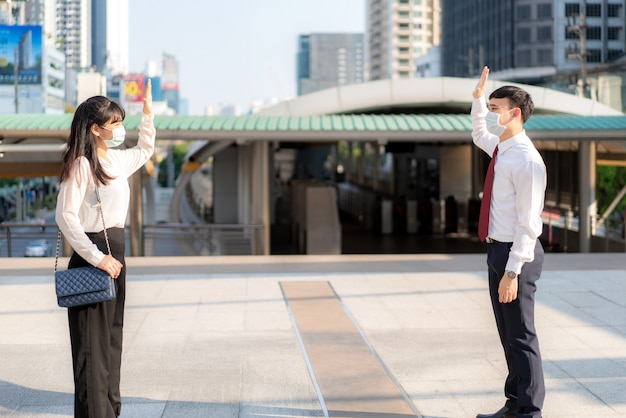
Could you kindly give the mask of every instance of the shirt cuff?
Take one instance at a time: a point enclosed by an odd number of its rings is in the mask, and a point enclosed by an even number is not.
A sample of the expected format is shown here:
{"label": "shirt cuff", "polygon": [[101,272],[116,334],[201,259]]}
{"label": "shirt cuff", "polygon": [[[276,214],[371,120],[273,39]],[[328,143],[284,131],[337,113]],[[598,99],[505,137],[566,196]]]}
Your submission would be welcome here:
{"label": "shirt cuff", "polygon": [[481,98],[473,98],[472,109],[472,113],[476,112],[477,113],[487,113],[488,111],[487,104],[484,97],[479,97]]}
{"label": "shirt cuff", "polygon": [[521,272],[522,267],[524,263],[525,262],[514,260],[513,258],[509,257],[509,259],[506,265],[505,271],[512,271],[519,275]]}

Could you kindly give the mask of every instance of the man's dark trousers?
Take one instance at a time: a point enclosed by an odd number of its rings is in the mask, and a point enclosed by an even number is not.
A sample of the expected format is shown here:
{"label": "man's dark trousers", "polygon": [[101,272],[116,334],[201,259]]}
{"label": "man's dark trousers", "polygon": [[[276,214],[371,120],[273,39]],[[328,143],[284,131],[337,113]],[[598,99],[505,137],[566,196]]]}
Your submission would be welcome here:
{"label": "man's dark trousers", "polygon": [[536,288],[536,282],[541,274],[544,257],[544,250],[537,239],[533,262],[525,263],[518,278],[518,298],[510,303],[499,303],[498,298],[498,291],[499,283],[504,274],[505,269],[512,243],[505,243],[495,242],[487,245],[487,262],[488,266],[490,295],[496,322],[501,342],[503,346],[508,369],[508,374],[505,385],[506,406],[512,409],[518,408],[518,418],[540,418],[545,395],[545,390],[541,356],[534,321],[534,299]]}

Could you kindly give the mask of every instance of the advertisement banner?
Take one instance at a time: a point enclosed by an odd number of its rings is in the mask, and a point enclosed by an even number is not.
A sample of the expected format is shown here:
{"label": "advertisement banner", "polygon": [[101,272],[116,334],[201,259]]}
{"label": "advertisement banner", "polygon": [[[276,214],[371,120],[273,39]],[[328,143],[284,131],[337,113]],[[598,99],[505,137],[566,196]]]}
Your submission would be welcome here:
{"label": "advertisement banner", "polygon": [[42,56],[42,30],[41,26],[28,25],[18,26],[0,25],[0,85],[14,84],[16,66],[17,72],[18,84],[41,84]]}
{"label": "advertisement banner", "polygon": [[130,103],[143,102],[144,82],[144,74],[129,74],[124,77],[124,103]]}

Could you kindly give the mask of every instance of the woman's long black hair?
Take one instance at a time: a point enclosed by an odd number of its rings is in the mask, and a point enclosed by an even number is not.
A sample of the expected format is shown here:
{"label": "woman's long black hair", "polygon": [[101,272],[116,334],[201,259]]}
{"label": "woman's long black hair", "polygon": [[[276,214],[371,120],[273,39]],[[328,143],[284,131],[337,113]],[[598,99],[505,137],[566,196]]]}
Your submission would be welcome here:
{"label": "woman's long black hair", "polygon": [[125,111],[119,104],[103,96],[95,96],[88,99],[79,105],[75,112],[68,141],[67,148],[62,158],[63,166],[59,181],[62,182],[71,176],[77,163],[78,157],[84,157],[89,161],[91,172],[95,182],[100,185],[106,185],[108,181],[114,178],[106,172],[100,164],[98,159],[96,143],[91,131],[92,124],[102,126],[110,121],[115,122],[123,121],[125,117]]}

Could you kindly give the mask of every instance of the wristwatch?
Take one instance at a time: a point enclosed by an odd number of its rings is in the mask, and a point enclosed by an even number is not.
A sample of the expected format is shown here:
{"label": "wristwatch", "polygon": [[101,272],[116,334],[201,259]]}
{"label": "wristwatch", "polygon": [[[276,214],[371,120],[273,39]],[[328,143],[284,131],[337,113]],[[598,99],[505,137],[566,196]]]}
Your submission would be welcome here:
{"label": "wristwatch", "polygon": [[518,275],[513,271],[507,271],[505,272],[507,277],[512,280],[516,279]]}

